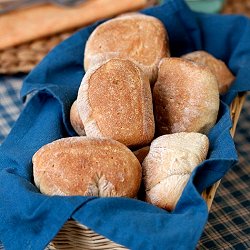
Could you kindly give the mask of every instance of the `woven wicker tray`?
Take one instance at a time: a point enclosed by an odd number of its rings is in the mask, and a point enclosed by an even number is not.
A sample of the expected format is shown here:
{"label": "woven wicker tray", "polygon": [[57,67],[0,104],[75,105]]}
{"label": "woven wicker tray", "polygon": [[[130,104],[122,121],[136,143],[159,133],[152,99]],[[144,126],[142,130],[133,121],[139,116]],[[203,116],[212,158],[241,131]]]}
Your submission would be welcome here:
{"label": "woven wicker tray", "polygon": [[[110,240],[96,233],[85,226],[78,223],[77,221],[69,220],[63,227],[51,243],[49,244],[48,249],[53,250],[65,250],[82,249],[86,249],[93,250],[91,249],[108,250],[115,250],[128,249],[117,244]],[[243,105],[245,101],[246,95],[245,93],[241,93],[235,98],[230,107],[232,121],[233,125],[231,129],[232,138],[235,134],[236,128]],[[217,181],[214,185],[203,192],[202,196],[206,202],[209,210],[210,210],[217,188],[219,187],[220,181]]]}

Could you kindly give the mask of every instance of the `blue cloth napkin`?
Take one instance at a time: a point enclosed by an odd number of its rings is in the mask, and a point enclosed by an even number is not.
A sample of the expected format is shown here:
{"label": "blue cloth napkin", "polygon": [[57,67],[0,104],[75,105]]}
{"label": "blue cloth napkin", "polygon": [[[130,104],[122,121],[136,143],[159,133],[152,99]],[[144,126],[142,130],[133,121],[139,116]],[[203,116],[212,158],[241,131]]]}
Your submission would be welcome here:
{"label": "blue cloth napkin", "polygon": [[163,5],[144,10],[143,13],[157,17],[163,22],[167,29],[169,34],[172,56],[178,56],[191,51],[203,49],[226,62],[237,77],[229,93],[221,97],[221,104],[217,124],[209,133],[210,145],[208,159],[201,164],[194,170],[188,183],[184,190],[175,210],[171,213],[141,201],[124,198],[104,198],[72,196],[73,197],[48,196],[41,194],[38,189],[34,186],[31,159],[33,154],[43,145],[59,138],[75,135],[69,121],[69,109],[76,97],[78,88],[84,74],[83,67],[84,47],[89,35],[99,23],[88,27],[78,32],[55,48],[25,79],[21,93],[24,100],[28,93],[35,93],[24,109],[8,137],[0,147],[0,239],[7,250],[26,249],[42,250],[55,236],[66,221],[71,218],[85,225],[100,234],[131,249],[194,249],[200,237],[208,217],[208,213],[206,204],[200,195],[201,191],[223,177],[227,170],[237,162],[237,156],[233,141],[229,132],[231,125],[228,105],[238,92],[250,89],[249,81],[250,77],[250,20],[241,16],[226,16],[202,14],[191,12],[182,0],[166,0]]}

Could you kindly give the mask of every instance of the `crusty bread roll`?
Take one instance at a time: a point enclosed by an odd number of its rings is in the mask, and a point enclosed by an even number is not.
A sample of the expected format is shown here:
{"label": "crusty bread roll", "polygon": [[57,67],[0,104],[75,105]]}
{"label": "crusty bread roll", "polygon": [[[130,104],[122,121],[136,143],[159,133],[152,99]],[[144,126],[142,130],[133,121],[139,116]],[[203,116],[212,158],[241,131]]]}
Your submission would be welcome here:
{"label": "crusty bread roll", "polygon": [[71,107],[70,112],[70,121],[72,126],[77,134],[82,136],[86,135],[84,128],[84,126],[80,117],[77,109],[77,105],[76,101],[74,101]]}
{"label": "crusty bread roll", "polygon": [[125,14],[99,25],[90,36],[86,44],[84,62],[85,71],[97,64],[102,63],[108,59],[116,57],[128,59],[132,60],[135,63],[147,74],[151,82],[155,82],[157,75],[157,67],[161,58],[169,56],[168,35],[161,21],[154,17],[136,13],[132,13],[128,14]]}
{"label": "crusty bread roll", "polygon": [[33,155],[33,170],[35,183],[42,193],[50,195],[73,195],[96,196],[117,196],[136,197],[138,191],[140,186],[141,178],[141,166],[139,162],[132,152],[124,145],[116,141],[109,139],[99,139],[83,137],[70,137],[57,140],[42,147]]}
{"label": "crusty bread roll", "polygon": [[111,59],[103,64],[89,70],[85,75],[83,79],[78,92],[77,103],[78,110],[87,136],[102,138],[111,138],[120,142],[128,146],[146,145],[153,139],[154,133],[154,121],[152,99],[149,81],[146,75],[131,61],[123,59]]}
{"label": "crusty bread roll", "polygon": [[165,58],[161,60],[159,67],[158,78],[153,90],[153,95],[157,133],[161,135],[165,134],[183,132],[198,132],[208,134],[209,130],[213,127],[216,121],[219,108],[219,94],[217,81],[215,77],[207,67],[182,58]]}
{"label": "crusty bread roll", "polygon": [[227,92],[235,78],[234,76],[224,62],[216,58],[210,54],[204,51],[196,51],[189,53],[182,56],[182,58],[188,59],[198,63],[200,63],[209,67],[209,68],[216,77],[218,82],[219,90],[220,94],[225,94],[223,93]]}
{"label": "crusty bread roll", "polygon": [[149,146],[147,146],[142,148],[141,148],[135,151],[133,151],[134,154],[137,158],[142,165],[142,163],[143,161],[149,152]]}
{"label": "crusty bread roll", "polygon": [[174,209],[188,181],[191,174],[195,167],[205,160],[208,151],[209,143],[207,136],[199,133],[192,133],[184,132],[160,136],[151,143],[149,154],[146,157],[142,164],[143,170],[143,179],[146,190],[146,201],[164,209],[170,210]]}

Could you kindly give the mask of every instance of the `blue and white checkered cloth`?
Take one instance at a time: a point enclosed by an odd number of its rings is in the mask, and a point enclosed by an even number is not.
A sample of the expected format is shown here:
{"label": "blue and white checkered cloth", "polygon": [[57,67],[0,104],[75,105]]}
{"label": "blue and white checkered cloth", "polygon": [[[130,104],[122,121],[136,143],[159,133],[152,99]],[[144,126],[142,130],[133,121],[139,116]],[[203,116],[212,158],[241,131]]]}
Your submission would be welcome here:
{"label": "blue and white checkered cloth", "polygon": [[[239,121],[235,139],[236,145],[239,155],[239,164],[229,171],[223,179],[219,187],[210,212],[209,219],[203,234],[199,243],[196,249],[206,249],[213,250],[226,249],[224,250],[234,249],[239,250],[250,249],[250,192],[249,188],[250,180],[249,174],[250,154],[250,115],[248,112],[250,109],[250,96],[249,94]],[[2,77],[0,79],[0,144],[9,132],[22,109],[23,105],[20,99],[19,94],[23,78],[23,76],[13,77]],[[3,249],[0,243],[0,250]]]}

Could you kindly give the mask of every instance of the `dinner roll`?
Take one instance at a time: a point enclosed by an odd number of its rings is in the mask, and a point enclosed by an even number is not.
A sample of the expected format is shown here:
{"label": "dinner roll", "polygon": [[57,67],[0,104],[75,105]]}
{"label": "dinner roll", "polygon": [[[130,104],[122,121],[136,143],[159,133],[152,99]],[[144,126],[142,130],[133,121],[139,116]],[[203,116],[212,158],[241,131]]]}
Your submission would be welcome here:
{"label": "dinner roll", "polygon": [[209,130],[214,126],[217,118],[219,107],[219,96],[217,80],[214,75],[207,67],[182,58],[165,58],[161,60],[159,67],[158,78],[153,90],[153,95],[157,133],[161,135],[165,134],[181,132],[198,132],[208,134]]}
{"label": "dinner roll", "polygon": [[103,64],[87,71],[83,79],[78,92],[77,103],[78,111],[84,126],[85,131],[87,136],[102,138],[111,138],[120,142],[128,146],[146,145],[153,139],[154,133],[154,121],[152,99],[149,81],[146,75],[131,61],[123,59],[111,59]]}
{"label": "dinner roll", "polygon": [[234,76],[224,62],[216,58],[210,54],[204,51],[196,51],[189,53],[182,56],[182,58],[185,58],[204,65],[208,66],[209,68],[216,77],[218,82],[219,90],[220,94],[223,94],[228,91],[235,78]]}
{"label": "dinner roll", "polygon": [[71,124],[75,131],[78,135],[82,135],[82,136],[86,135],[84,128],[84,126],[80,117],[77,109],[77,105],[76,101],[74,101],[71,107],[70,112],[70,120]]}
{"label": "dinner roll", "polygon": [[174,209],[189,179],[191,174],[195,167],[205,160],[208,151],[209,143],[207,136],[199,133],[193,133],[181,132],[183,133],[178,133],[160,136],[151,143],[149,154],[147,155],[142,164],[143,170],[143,179],[146,191],[146,201],[160,207],[171,211]]}
{"label": "dinner roll", "polygon": [[70,137],[57,140],[42,147],[33,155],[33,170],[35,183],[42,193],[49,195],[73,195],[96,196],[106,197],[107,196],[136,197],[138,191],[140,186],[141,178],[141,166],[139,162],[132,152],[124,145],[116,141],[109,139],[101,139],[82,137]]}
{"label": "dinner roll", "polygon": [[133,151],[134,154],[137,158],[142,165],[142,163],[143,161],[147,155],[149,151],[149,146],[147,146],[142,148],[135,150],[137,151]]}
{"label": "dinner roll", "polygon": [[85,71],[97,64],[102,63],[108,59],[116,57],[129,59],[138,65],[148,76],[151,82],[155,82],[157,75],[157,67],[161,58],[169,56],[168,36],[163,24],[157,18],[137,13],[132,13],[128,14],[125,14],[110,20],[98,26],[90,36],[86,44],[85,50],[84,63]]}

